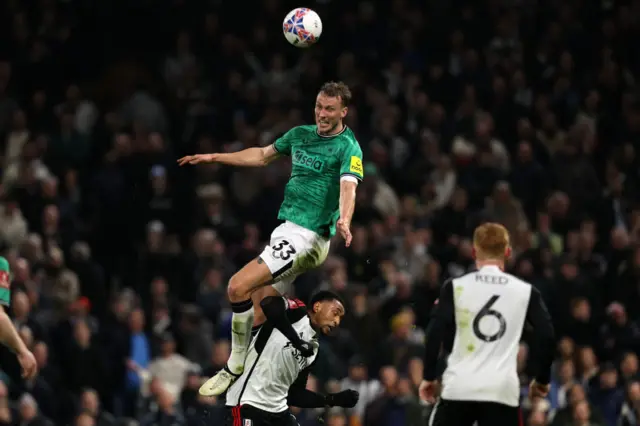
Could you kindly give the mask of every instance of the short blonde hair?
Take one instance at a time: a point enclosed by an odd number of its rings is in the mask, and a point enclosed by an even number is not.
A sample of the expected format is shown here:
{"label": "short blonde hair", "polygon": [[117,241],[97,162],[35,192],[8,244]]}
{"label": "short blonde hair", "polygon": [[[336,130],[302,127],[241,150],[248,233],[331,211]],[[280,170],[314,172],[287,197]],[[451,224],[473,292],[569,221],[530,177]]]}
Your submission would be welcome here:
{"label": "short blonde hair", "polygon": [[486,223],[477,227],[474,232],[473,242],[476,253],[476,258],[481,259],[501,259],[505,257],[507,248],[510,246],[510,238],[507,229],[502,225],[498,223]]}

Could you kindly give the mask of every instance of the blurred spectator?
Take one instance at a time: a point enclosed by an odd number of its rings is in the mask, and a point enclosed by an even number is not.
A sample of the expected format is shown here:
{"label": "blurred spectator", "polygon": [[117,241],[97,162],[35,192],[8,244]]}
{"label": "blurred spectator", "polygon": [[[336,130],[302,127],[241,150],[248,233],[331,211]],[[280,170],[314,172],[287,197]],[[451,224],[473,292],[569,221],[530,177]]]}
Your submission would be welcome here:
{"label": "blurred spectator", "polygon": [[367,368],[362,359],[354,358],[350,362],[348,377],[342,380],[340,385],[341,390],[350,389],[358,391],[360,396],[358,403],[352,410],[354,415],[359,419],[358,422],[361,423],[364,415],[365,408],[377,397],[381,390],[380,383],[376,380],[369,380]]}
{"label": "blurred spectator", "polygon": [[624,399],[624,391],[618,384],[619,379],[617,370],[613,364],[605,364],[600,371],[599,381],[591,386],[590,393],[591,399],[595,407],[599,408],[604,417],[606,424],[615,424],[619,415]]}
{"label": "blurred spectator", "polygon": [[631,382],[627,387],[625,401],[621,410],[621,425],[626,426],[636,424],[640,418],[640,410],[639,406],[640,402],[640,383],[636,382]]}
{"label": "blurred spectator", "polygon": [[35,399],[29,394],[24,394],[19,401],[19,422],[20,424],[49,426],[54,424],[50,420],[40,414],[38,405]]}
{"label": "blurred spectator", "polygon": [[157,411],[150,413],[141,419],[141,426],[149,426],[157,424],[168,424],[180,426],[185,425],[186,423],[181,413],[176,407],[176,401],[170,392],[162,389],[157,396]]}
{"label": "blurred spectator", "polygon": [[92,389],[85,389],[80,396],[80,408],[81,414],[84,413],[90,415],[93,419],[96,426],[116,426],[116,421],[112,414],[103,410],[102,410],[97,392]]}
{"label": "blurred spectator", "polygon": [[170,397],[174,399],[178,397],[186,381],[188,372],[193,368],[199,368],[190,361],[175,352],[176,346],[174,338],[169,334],[165,334],[162,338],[159,356],[153,359],[149,365],[149,373],[160,381],[160,385],[168,392]]}

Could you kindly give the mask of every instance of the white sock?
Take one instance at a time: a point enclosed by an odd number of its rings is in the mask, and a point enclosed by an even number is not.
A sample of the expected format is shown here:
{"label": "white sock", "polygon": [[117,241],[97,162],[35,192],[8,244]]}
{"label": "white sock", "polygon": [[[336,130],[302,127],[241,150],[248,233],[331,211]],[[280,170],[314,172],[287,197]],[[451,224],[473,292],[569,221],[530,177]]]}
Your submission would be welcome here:
{"label": "white sock", "polygon": [[243,312],[234,312],[232,317],[231,326],[232,330],[231,339],[231,354],[227,364],[230,371],[235,374],[241,374],[244,370],[244,364],[252,336],[252,329],[254,314],[254,310],[253,307]]}

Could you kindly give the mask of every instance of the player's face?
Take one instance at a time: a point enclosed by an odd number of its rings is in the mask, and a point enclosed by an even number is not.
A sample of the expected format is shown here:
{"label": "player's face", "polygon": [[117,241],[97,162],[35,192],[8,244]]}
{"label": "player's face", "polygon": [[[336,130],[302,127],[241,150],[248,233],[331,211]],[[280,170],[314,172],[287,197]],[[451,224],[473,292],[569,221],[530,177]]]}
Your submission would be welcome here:
{"label": "player's face", "polygon": [[347,108],[343,105],[340,97],[330,97],[320,92],[317,97],[315,109],[315,116],[317,128],[319,133],[325,135],[330,135],[341,130],[342,119],[347,115]]}
{"label": "player's face", "polygon": [[334,329],[338,327],[345,312],[344,306],[338,300],[327,301],[317,302],[314,308],[314,313],[313,322],[316,328],[320,330],[323,334],[329,334]]}

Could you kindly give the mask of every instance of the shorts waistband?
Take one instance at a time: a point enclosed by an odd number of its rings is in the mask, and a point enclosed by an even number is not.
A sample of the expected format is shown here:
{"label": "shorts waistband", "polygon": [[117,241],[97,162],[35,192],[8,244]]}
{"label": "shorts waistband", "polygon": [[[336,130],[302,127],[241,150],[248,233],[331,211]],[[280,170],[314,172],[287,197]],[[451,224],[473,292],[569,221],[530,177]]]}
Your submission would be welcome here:
{"label": "shorts waistband", "polygon": [[288,220],[285,220],[283,223],[287,228],[294,229],[299,233],[305,235],[309,238],[317,238],[328,242],[331,239],[327,236],[324,236],[316,232],[301,226],[295,223]]}
{"label": "shorts waistband", "polygon": [[246,404],[239,406],[226,406],[226,409],[233,414],[233,410],[240,409],[240,414],[249,418],[253,418],[253,417],[265,419],[281,419],[289,416],[289,410],[277,413],[269,412],[255,407],[248,404]]}

